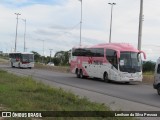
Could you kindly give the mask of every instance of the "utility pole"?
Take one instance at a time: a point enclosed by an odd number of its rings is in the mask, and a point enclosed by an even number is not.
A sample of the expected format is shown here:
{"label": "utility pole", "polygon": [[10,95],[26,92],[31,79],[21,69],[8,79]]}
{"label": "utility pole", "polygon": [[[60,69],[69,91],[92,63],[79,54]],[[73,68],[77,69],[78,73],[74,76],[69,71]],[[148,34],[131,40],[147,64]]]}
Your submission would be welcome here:
{"label": "utility pole", "polygon": [[81,35],[82,31],[81,33],[82,25],[82,0],[78,0],[81,2],[81,13],[80,26],[80,47],[81,45]]}
{"label": "utility pole", "polygon": [[140,0],[140,8],[139,21],[139,26],[138,39],[138,50],[141,50],[141,45],[142,39],[141,41],[142,37],[142,30],[143,16],[143,0]]}
{"label": "utility pole", "polygon": [[109,39],[109,43],[111,43],[111,38],[112,26],[112,15],[113,9],[113,5],[116,5],[116,3],[107,3],[111,5],[111,13],[110,26],[110,32]]}
{"label": "utility pole", "polygon": [[14,52],[16,52],[17,42],[17,35],[18,23],[18,16],[21,15],[20,13],[15,13],[17,16],[16,20],[17,18],[16,29],[15,42],[15,47]]}
{"label": "utility pole", "polygon": [[51,63],[51,58],[52,50],[54,49],[49,49],[50,51],[50,61]]}
{"label": "utility pole", "polygon": [[43,54],[42,61],[44,64],[44,39],[43,42]]}
{"label": "utility pole", "polygon": [[21,19],[25,22],[25,26],[24,37],[24,52],[26,52],[26,40],[25,42],[26,34],[26,19]]}
{"label": "utility pole", "polygon": [[42,59],[42,63],[44,63],[44,40],[40,40],[43,42],[43,52]]}

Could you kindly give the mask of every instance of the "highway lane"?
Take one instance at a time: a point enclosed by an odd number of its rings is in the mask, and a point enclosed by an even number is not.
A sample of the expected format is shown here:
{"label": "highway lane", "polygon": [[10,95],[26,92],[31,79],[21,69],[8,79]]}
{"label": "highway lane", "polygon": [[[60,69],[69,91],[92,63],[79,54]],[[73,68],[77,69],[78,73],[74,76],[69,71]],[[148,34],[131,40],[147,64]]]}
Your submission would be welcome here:
{"label": "highway lane", "polygon": [[0,68],[8,71],[14,73],[22,75],[29,75],[36,79],[53,86],[62,87],[67,90],[69,90],[81,96],[85,96],[94,101],[98,102],[105,103],[114,109],[129,110],[151,110],[153,111],[160,110],[160,96],[158,96],[156,92],[153,88],[152,85],[138,84],[131,84],[111,83],[106,83],[101,80],[88,79],[84,79],[76,78],[74,74],[64,73],[55,72],[51,71],[34,69],[23,69],[11,68],[5,65],[0,65]]}

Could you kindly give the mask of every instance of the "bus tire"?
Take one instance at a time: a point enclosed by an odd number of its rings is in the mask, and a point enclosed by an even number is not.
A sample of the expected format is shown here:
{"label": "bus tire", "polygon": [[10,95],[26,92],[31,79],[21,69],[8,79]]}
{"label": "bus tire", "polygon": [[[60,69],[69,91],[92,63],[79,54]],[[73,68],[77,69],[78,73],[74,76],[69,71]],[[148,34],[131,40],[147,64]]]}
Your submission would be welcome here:
{"label": "bus tire", "polygon": [[83,72],[81,68],[80,73],[80,78],[84,78]]}
{"label": "bus tire", "polygon": [[80,72],[77,68],[76,73],[76,77],[79,78],[80,78]]}
{"label": "bus tire", "polygon": [[158,85],[157,92],[159,96],[160,94],[160,85]]}
{"label": "bus tire", "polygon": [[108,79],[108,73],[106,71],[103,76],[104,81],[108,83],[111,81]]}
{"label": "bus tire", "polygon": [[125,82],[125,84],[130,84],[130,82]]}

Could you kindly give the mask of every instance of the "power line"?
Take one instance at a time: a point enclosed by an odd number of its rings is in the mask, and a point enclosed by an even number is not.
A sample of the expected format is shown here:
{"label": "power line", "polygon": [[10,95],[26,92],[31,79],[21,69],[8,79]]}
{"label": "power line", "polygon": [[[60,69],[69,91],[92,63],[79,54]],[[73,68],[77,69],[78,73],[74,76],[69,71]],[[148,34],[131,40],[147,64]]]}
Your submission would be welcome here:
{"label": "power line", "polygon": [[68,31],[65,31],[60,35],[55,39],[59,39],[59,38],[64,36],[65,35],[69,33],[78,27],[80,23],[77,24],[70,28],[69,29]]}

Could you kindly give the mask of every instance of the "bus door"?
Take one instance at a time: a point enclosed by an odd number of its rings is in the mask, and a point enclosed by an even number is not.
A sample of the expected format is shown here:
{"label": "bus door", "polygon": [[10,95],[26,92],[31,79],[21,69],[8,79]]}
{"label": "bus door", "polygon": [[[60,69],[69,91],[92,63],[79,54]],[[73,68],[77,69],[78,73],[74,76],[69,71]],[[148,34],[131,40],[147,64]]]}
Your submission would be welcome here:
{"label": "bus door", "polygon": [[116,73],[117,75],[118,66],[117,53],[115,50],[107,49],[106,52],[106,58],[109,63],[108,68],[109,66],[109,74],[108,72],[109,76],[109,79],[115,80],[116,78],[117,80],[116,75],[117,77]]}
{"label": "bus door", "polygon": [[20,63],[20,54],[16,53],[18,54],[15,54],[14,65],[16,67],[18,67]]}

